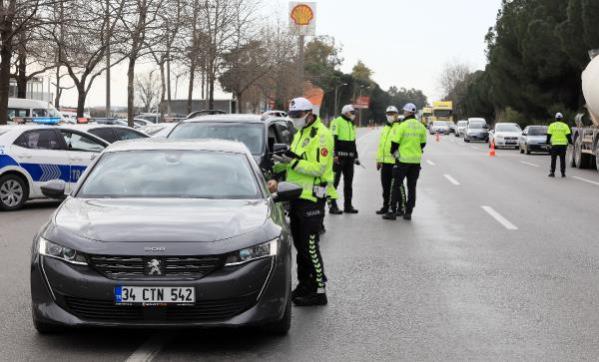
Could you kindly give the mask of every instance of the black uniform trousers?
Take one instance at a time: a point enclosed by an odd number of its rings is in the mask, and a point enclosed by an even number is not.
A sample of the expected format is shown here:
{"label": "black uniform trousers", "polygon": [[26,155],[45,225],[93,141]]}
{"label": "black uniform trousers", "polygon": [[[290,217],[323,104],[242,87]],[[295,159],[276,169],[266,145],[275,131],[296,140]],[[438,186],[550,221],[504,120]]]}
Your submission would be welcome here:
{"label": "black uniform trousers", "polygon": [[[421,168],[420,164],[408,164],[399,162],[394,169],[394,182],[391,203],[391,207],[399,204],[401,197],[401,187],[407,178],[407,201],[405,213],[411,215],[416,203],[416,191],[417,183],[420,173]],[[398,211],[393,209],[390,211]]]}
{"label": "black uniform trousers", "polygon": [[337,190],[338,187],[342,176],[343,176],[344,184],[344,206],[346,209],[352,207],[353,187],[354,170],[354,166],[355,158],[351,157],[339,157],[339,162],[334,165],[335,178],[334,179],[334,185]]}
{"label": "black uniform trousers", "polygon": [[391,205],[391,195],[394,183],[394,171],[395,164],[391,164],[383,163],[381,170],[381,183],[383,191],[383,209],[397,211],[399,207],[405,214],[406,208],[406,199],[405,188],[403,182],[400,185],[400,193],[401,199],[399,204]]}
{"label": "black uniform trousers", "polygon": [[320,230],[325,214],[325,201],[313,202],[305,200],[297,200],[290,203],[290,226],[295,248],[297,252],[297,273],[299,284],[303,287],[312,292],[320,292],[324,290],[326,281],[327,280],[324,271],[324,265],[319,246],[319,236]]}
{"label": "black uniform trousers", "polygon": [[567,145],[562,145],[564,146],[559,145],[561,146],[552,146],[551,149],[551,173],[555,173],[557,163],[557,159],[559,156],[560,160],[560,169],[562,174],[565,174],[566,170],[566,161]]}

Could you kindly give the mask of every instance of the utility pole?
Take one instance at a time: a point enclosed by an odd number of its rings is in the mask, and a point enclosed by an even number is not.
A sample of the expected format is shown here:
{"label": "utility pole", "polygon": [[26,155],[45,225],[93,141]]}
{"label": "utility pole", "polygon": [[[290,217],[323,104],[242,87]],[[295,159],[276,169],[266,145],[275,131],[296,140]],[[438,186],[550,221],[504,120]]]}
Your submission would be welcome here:
{"label": "utility pole", "polygon": [[299,38],[298,67],[298,95],[303,95],[304,90],[305,64],[305,36],[300,34]]}
{"label": "utility pole", "polygon": [[334,98],[335,96],[334,103],[334,116],[337,116],[338,112],[339,105],[338,92],[341,87],[349,86],[348,85],[347,83],[343,83],[343,84],[338,85],[335,87],[335,91]]}
{"label": "utility pole", "polygon": [[106,37],[107,41],[106,52],[106,107],[105,114],[106,118],[110,118],[111,112],[111,54],[110,43],[111,37],[110,30],[110,23],[109,18],[110,12],[109,8],[110,4],[110,0],[106,0],[106,14],[105,12],[106,20],[105,18],[106,26]]}

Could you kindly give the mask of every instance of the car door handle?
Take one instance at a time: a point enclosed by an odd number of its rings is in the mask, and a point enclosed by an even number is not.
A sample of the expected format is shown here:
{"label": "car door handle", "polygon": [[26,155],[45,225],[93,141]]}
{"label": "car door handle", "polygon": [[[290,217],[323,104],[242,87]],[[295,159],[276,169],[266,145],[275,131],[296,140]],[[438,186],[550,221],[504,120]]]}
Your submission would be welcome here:
{"label": "car door handle", "polygon": [[17,157],[19,158],[30,159],[33,157],[30,155],[18,154]]}

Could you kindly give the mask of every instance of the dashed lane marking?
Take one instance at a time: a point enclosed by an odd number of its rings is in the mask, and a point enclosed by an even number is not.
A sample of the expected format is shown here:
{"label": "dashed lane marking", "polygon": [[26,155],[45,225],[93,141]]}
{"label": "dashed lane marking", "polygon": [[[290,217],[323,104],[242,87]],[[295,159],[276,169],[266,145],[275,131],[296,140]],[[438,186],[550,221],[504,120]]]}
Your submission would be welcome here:
{"label": "dashed lane marking", "polygon": [[431,166],[436,166],[436,163],[432,162],[434,161],[429,160],[425,161]]}
{"label": "dashed lane marking", "polygon": [[450,175],[449,174],[445,174],[444,177],[451,183],[456,186],[460,186],[460,183],[454,178]]}
{"label": "dashed lane marking", "polygon": [[518,227],[517,227],[500,214],[491,207],[489,206],[481,206],[484,211],[486,212],[498,222],[508,230],[513,231],[518,230]]}
{"label": "dashed lane marking", "polygon": [[151,337],[132,354],[129,357],[125,362],[149,362],[155,359],[158,354],[163,348],[174,336],[170,333],[161,333]]}
{"label": "dashed lane marking", "polygon": [[539,168],[540,166],[536,164],[525,161],[520,161],[522,164],[536,168]]}

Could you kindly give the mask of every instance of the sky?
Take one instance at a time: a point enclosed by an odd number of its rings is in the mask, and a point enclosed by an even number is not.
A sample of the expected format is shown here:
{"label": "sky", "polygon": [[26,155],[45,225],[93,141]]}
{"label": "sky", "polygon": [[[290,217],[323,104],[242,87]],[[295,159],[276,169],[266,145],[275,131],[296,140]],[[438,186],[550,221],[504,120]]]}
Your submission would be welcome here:
{"label": "sky", "polygon": [[[392,86],[422,89],[430,101],[437,100],[442,96],[438,80],[445,64],[449,62],[467,63],[473,70],[484,68],[486,63],[484,38],[489,28],[494,25],[501,0],[341,0],[318,0],[317,5],[317,35],[332,35],[342,47],[343,71],[350,72],[359,59],[374,71],[374,79],[384,90]],[[112,102],[114,106],[126,106],[126,70],[123,64],[113,70]],[[98,77],[88,97],[87,106],[101,106],[105,104],[105,78]],[[267,17],[274,13],[285,18],[289,8],[289,2],[285,0],[261,0],[264,5],[262,12]],[[76,105],[76,92],[72,90],[63,93],[62,105]],[[178,98],[185,98],[185,81],[181,77],[177,94]],[[152,70],[152,64],[142,64],[138,68],[141,73]]]}

